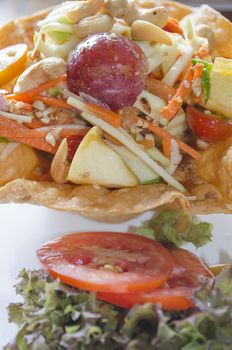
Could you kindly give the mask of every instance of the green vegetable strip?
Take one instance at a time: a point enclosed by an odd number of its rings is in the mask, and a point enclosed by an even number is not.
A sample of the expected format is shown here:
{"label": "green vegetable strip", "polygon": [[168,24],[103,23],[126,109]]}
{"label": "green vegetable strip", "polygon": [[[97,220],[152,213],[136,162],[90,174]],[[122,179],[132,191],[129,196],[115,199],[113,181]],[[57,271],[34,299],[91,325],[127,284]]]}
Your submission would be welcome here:
{"label": "green vegetable strip", "polygon": [[205,103],[207,103],[209,99],[210,93],[210,76],[211,72],[205,68],[203,69],[202,80],[203,86],[203,90],[205,101]]}
{"label": "green vegetable strip", "polygon": [[207,103],[210,96],[210,76],[213,68],[213,64],[208,62],[201,59],[193,59],[192,61],[195,66],[198,63],[200,63],[204,65],[204,67],[202,77],[203,90],[205,101],[205,103]]}

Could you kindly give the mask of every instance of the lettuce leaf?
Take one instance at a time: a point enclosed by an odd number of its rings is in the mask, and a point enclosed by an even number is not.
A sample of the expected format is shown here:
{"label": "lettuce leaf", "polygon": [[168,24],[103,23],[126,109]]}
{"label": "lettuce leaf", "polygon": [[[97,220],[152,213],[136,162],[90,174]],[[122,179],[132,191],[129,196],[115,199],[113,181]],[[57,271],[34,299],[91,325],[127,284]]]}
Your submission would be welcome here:
{"label": "lettuce leaf", "polygon": [[137,231],[137,234],[141,235],[158,240],[160,242],[165,244],[170,243],[176,246],[179,246],[186,242],[192,243],[196,248],[201,247],[205,245],[211,241],[212,235],[213,226],[211,224],[204,222],[200,222],[200,220],[193,216],[189,213],[175,210],[166,210],[159,213],[156,217],[146,224],[146,227],[139,228]]}
{"label": "lettuce leaf", "polygon": [[197,292],[193,298],[197,308],[182,312],[163,312],[157,304],[136,305],[130,311],[124,310],[104,302],[97,300],[95,294],[85,292],[69,287],[54,279],[42,270],[35,271],[21,271],[16,291],[24,300],[20,303],[11,304],[8,309],[10,321],[20,326],[19,330],[15,337],[4,349],[9,350],[131,350],[137,350],[145,348],[149,350],[203,350],[207,349],[222,350],[232,350],[232,345],[232,266],[217,277],[213,290],[202,289]]}

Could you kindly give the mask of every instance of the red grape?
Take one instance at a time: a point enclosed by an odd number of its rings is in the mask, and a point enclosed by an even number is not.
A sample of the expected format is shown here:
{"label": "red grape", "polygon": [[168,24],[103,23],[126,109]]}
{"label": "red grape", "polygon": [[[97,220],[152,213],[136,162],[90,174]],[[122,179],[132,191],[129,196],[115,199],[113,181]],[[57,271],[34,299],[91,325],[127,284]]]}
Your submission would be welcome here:
{"label": "red grape", "polygon": [[133,105],[137,97],[145,87],[145,83],[147,66],[147,60],[142,50],[136,43],[121,35],[106,33],[100,33],[88,37],[83,41],[70,53],[68,63],[68,80],[69,88],[73,93],[78,94],[82,92],[86,93],[100,100],[108,105],[111,109],[116,111],[121,108]]}

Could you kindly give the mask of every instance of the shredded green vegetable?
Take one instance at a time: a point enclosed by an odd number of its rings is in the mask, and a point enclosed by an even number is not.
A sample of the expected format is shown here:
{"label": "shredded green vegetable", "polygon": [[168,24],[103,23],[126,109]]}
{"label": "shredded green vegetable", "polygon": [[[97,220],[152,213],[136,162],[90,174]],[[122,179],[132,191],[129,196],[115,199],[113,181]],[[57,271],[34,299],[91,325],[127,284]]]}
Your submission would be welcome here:
{"label": "shredded green vegetable", "polygon": [[213,64],[204,60],[200,59],[193,59],[192,61],[195,66],[198,63],[200,63],[204,65],[202,77],[203,90],[205,101],[205,103],[207,103],[209,99],[210,95],[210,76],[213,68]]}
{"label": "shredded green vegetable", "polygon": [[142,183],[143,185],[147,185],[159,183],[161,182],[161,178],[160,177],[156,177],[158,178],[148,181]]}

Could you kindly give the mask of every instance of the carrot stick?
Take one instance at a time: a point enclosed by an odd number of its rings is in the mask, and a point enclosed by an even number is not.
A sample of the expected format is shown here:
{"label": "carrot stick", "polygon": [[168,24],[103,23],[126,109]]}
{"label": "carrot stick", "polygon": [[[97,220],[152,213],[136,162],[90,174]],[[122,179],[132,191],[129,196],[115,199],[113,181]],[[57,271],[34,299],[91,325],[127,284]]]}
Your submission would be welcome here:
{"label": "carrot stick", "polygon": [[169,160],[171,156],[171,138],[166,137],[168,138],[163,138],[162,142],[163,152],[164,156],[168,158]]}
{"label": "carrot stick", "polygon": [[26,125],[28,128],[33,129],[40,128],[45,126],[40,120],[33,118],[31,122],[25,123],[22,124]]}
{"label": "carrot stick", "polygon": [[[47,126],[39,128],[34,129],[30,129],[27,127],[9,119],[0,116],[0,136],[8,138],[9,140],[19,142],[30,146],[37,149],[50,153],[55,154],[60,143],[60,139],[71,136],[76,135],[81,137],[85,136],[89,129],[90,128],[81,128],[76,125],[65,125]],[[61,129],[59,135],[59,139],[56,143],[55,147],[51,146],[45,139],[48,133],[60,127]]]}
{"label": "carrot stick", "polygon": [[181,34],[179,35],[183,35],[183,29],[180,27],[179,22],[178,20],[172,17],[169,17],[168,20],[167,24],[163,27],[163,29],[169,32]]}
{"label": "carrot stick", "polygon": [[45,141],[45,138],[48,132],[47,130],[46,133],[45,133],[41,131],[36,131],[39,129],[28,129],[27,127],[16,122],[3,117],[0,117],[0,135],[7,138],[12,141],[19,142],[30,146],[37,149],[50,153],[54,154],[56,152],[56,148],[52,146]]}
{"label": "carrot stick", "polygon": [[56,98],[48,97],[37,95],[36,95],[31,98],[33,102],[34,101],[41,101],[45,104],[52,107],[57,108],[63,108],[71,110],[73,110],[73,107],[72,107],[64,100]]}
{"label": "carrot stick", "polygon": [[5,96],[6,99],[14,99],[18,101],[21,101],[30,103],[33,96],[38,95],[43,92],[57,85],[62,82],[66,81],[67,80],[67,76],[66,74],[59,77],[59,78],[48,82],[42,85],[27,92],[20,94],[10,94]]}
{"label": "carrot stick", "polygon": [[166,101],[168,101],[175,95],[176,91],[176,89],[155,78],[151,75],[147,77],[146,84],[146,85],[149,92],[157,96]]}
{"label": "carrot stick", "polygon": [[191,156],[196,159],[200,159],[200,153],[195,150],[189,146],[181,140],[174,136],[169,133],[162,128],[159,127],[155,125],[154,124],[142,119],[138,117],[134,119],[136,123],[139,120],[143,122],[145,127],[149,130],[155,134],[156,134],[162,138],[167,138],[175,140],[179,146],[183,151],[187,153]]}
{"label": "carrot stick", "polygon": [[121,126],[122,122],[122,116],[104,108],[97,105],[89,104],[90,103],[85,103],[86,108],[90,111],[96,114],[96,115],[116,128]]}
{"label": "carrot stick", "polygon": [[194,78],[194,68],[195,67],[191,66],[187,73],[187,74],[184,79],[181,83],[175,94],[167,106],[162,109],[161,113],[167,120],[171,120],[177,113],[181,107],[182,105],[189,95],[191,91],[193,78]]}
{"label": "carrot stick", "polygon": [[[194,71],[193,81],[197,81],[197,80],[201,79],[203,73],[204,67],[204,65],[200,63],[199,63],[197,64],[196,65]],[[194,100],[195,103],[198,103],[200,100],[201,96],[201,92],[200,90],[200,95],[196,94],[194,95],[196,96]]]}
{"label": "carrot stick", "polygon": [[204,67],[205,66],[201,63],[197,63],[194,68],[194,74],[193,79],[194,81],[201,78],[202,76],[203,71]]}

